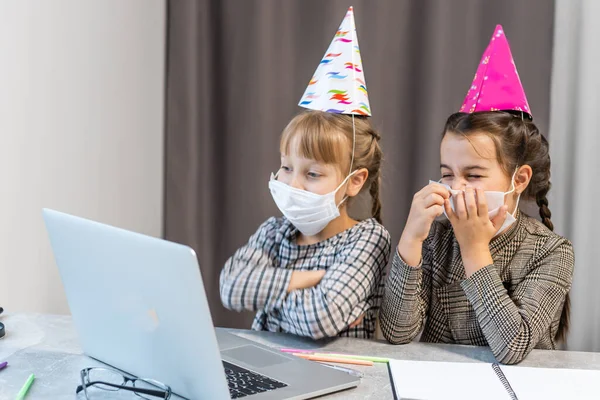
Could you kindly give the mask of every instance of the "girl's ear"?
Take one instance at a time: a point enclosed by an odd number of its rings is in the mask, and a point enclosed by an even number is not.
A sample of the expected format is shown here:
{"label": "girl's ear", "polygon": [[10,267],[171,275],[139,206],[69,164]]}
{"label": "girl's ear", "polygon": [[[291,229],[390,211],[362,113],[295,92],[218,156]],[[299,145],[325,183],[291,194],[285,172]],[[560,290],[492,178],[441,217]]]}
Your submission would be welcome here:
{"label": "girl's ear", "polygon": [[368,178],[369,174],[367,168],[361,168],[354,173],[349,179],[346,189],[346,195],[349,197],[353,197],[357,195],[361,190]]}
{"label": "girl's ear", "polygon": [[515,191],[519,194],[523,193],[526,189],[532,177],[533,172],[531,167],[528,165],[524,165],[519,167],[515,174],[515,179],[514,177],[515,185]]}

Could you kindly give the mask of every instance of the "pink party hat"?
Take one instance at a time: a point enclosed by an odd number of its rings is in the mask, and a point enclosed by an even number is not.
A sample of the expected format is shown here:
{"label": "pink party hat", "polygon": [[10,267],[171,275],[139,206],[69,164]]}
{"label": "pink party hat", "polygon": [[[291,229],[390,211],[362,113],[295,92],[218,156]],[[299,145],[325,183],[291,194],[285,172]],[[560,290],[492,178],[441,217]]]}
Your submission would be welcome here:
{"label": "pink party hat", "polygon": [[351,114],[367,116],[371,116],[370,107],[358,42],[354,18],[353,8],[350,7],[326,52],[309,83],[307,88],[298,105],[306,108],[333,113]]}
{"label": "pink party hat", "polygon": [[487,111],[518,111],[526,113],[531,119],[532,115],[511,52],[510,48],[503,29],[501,25],[497,25],[489,44],[484,53],[480,62],[471,86],[459,111],[469,113]]}

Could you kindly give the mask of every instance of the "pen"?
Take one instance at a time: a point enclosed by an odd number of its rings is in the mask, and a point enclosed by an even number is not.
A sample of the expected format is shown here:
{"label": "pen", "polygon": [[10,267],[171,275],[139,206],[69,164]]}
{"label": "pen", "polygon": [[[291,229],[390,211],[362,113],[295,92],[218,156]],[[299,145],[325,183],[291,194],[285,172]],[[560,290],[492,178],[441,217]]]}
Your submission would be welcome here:
{"label": "pen", "polygon": [[364,375],[362,372],[352,369],[339,366],[326,363],[321,363],[321,364],[331,368],[345,372],[349,374],[360,378],[364,377]]}
{"label": "pen", "polygon": [[3,362],[1,363],[0,364],[0,370],[1,370],[7,367],[8,363],[9,362]]}
{"label": "pen", "polygon": [[335,353],[324,353],[312,350],[293,349],[289,348],[280,349],[280,351],[287,353],[296,354],[306,354],[319,357],[334,357],[338,358],[358,360],[369,361],[379,363],[388,363],[390,359],[381,357],[365,356],[345,354]]}
{"label": "pen", "polygon": [[31,374],[19,392],[16,398],[16,400],[23,400],[27,394],[29,390],[32,385],[35,378],[35,374]]}
{"label": "pen", "polygon": [[316,351],[312,350],[293,349],[291,348],[283,348],[279,351],[286,353],[295,353],[308,354],[312,354]]}
{"label": "pen", "polygon": [[310,354],[293,353],[293,355],[298,357],[312,361],[325,362],[335,363],[350,364],[368,366],[373,366],[373,362],[364,360],[357,360],[345,358],[340,358],[325,356],[317,356]]}
{"label": "pen", "polygon": [[312,355],[319,356],[326,356],[347,359],[360,360],[376,362],[377,363],[388,363],[390,359],[386,358],[369,356],[350,355],[335,353],[315,353]]}

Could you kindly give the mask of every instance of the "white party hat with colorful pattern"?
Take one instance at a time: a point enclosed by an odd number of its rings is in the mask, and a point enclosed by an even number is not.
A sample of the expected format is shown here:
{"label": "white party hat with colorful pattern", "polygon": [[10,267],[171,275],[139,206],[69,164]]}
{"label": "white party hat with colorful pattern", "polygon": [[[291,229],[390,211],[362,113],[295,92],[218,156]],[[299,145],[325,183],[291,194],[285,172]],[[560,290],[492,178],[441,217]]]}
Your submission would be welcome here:
{"label": "white party hat with colorful pattern", "polygon": [[371,112],[355,26],[353,8],[350,7],[331,43],[308,85],[306,90],[299,103],[300,106],[310,109],[333,113],[350,114],[366,116],[371,116]]}

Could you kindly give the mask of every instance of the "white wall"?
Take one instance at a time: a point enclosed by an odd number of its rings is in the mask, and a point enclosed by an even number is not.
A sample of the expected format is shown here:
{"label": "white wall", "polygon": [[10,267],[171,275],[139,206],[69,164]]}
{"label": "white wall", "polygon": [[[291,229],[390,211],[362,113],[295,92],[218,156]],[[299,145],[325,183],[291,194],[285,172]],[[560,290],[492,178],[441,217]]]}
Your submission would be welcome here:
{"label": "white wall", "polygon": [[165,31],[165,0],[54,0],[50,1],[0,0],[0,304],[8,311],[67,313],[68,309],[41,216],[41,208],[49,207],[159,237],[162,230]]}

